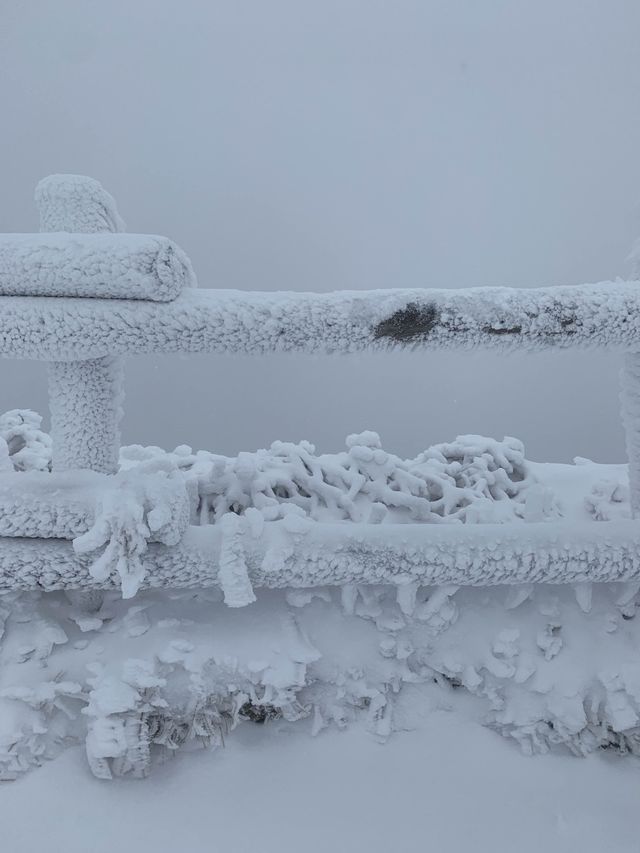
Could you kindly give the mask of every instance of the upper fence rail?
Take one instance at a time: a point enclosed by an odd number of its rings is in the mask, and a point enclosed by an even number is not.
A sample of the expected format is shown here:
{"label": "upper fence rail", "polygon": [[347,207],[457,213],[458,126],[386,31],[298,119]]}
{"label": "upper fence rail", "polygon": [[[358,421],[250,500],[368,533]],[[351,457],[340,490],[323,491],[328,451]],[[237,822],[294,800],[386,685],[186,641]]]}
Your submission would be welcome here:
{"label": "upper fence rail", "polygon": [[615,281],[588,285],[528,289],[510,288],[475,288],[459,290],[402,290],[346,291],[323,293],[299,292],[251,292],[187,288],[171,302],[92,298],[0,296],[0,356],[61,361],[83,360],[115,355],[155,353],[233,353],[262,354],[274,352],[346,353],[406,348],[425,350],[453,349],[524,350],[598,348],[640,351],[640,282]]}

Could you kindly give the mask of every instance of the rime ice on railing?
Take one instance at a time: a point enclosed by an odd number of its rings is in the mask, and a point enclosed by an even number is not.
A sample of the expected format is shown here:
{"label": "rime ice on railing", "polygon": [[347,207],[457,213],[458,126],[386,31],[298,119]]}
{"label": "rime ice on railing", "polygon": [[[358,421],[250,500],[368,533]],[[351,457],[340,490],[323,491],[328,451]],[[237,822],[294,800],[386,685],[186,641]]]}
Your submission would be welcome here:
{"label": "rime ice on railing", "polygon": [[[593,285],[531,289],[475,288],[464,290],[391,290],[324,293],[280,293],[197,290],[188,258],[165,237],[120,234],[124,227],[112,197],[93,179],[58,174],[40,183],[35,194],[45,234],[0,237],[0,356],[48,361],[54,471],[85,469],[112,475],[117,470],[123,394],[123,357],[128,354],[163,352],[261,353],[276,352],[345,353],[403,348],[421,350],[485,348],[502,351],[600,347],[625,353],[622,401],[629,459],[631,506],[640,515],[640,288],[638,282],[605,282]],[[527,525],[527,533],[478,525],[464,530],[404,529],[401,534],[352,518],[353,528],[295,518],[295,513],[270,521],[258,536],[250,517],[237,524],[229,518],[215,531],[190,528],[179,546],[164,551],[156,544],[143,556],[149,585],[196,585],[223,581],[217,570],[222,566],[229,600],[249,600],[252,581],[269,585],[396,581],[401,574],[429,583],[468,583],[634,577],[640,574],[640,534],[633,521],[616,521],[604,530],[555,530],[557,522]],[[0,554],[0,575],[22,588],[86,586],[92,582],[82,561],[63,543],[45,548],[35,540],[25,545],[4,542]],[[374,499],[369,522],[386,507],[384,500]],[[315,485],[324,489],[327,484],[316,476]]]}

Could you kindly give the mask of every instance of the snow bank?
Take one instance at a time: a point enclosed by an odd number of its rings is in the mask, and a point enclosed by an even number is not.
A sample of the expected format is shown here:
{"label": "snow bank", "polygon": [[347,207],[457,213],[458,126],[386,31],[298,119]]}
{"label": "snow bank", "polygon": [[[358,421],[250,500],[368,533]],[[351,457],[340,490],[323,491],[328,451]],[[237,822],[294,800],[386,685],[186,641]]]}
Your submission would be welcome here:
{"label": "snow bank", "polygon": [[89,297],[146,300],[165,302],[175,299],[185,287],[194,287],[196,282],[190,261],[181,249],[166,238],[152,235],[103,233],[85,234],[48,233],[44,234],[0,234],[0,296],[17,296]]}

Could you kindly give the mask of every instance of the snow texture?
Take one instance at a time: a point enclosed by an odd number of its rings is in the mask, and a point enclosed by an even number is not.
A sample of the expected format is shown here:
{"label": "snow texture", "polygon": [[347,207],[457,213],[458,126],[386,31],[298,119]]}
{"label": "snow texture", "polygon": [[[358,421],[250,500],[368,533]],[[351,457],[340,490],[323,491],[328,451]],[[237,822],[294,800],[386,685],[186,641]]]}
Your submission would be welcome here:
{"label": "snow texture", "polygon": [[125,225],[117,210],[115,201],[97,180],[86,176],[69,174],[55,174],[40,180],[35,191],[35,200],[40,216],[40,232],[73,232],[77,233],[120,232],[125,231]]}
{"label": "snow texture", "polygon": [[392,522],[481,522],[540,521],[559,516],[551,491],[540,484],[532,474],[521,441],[507,436],[501,441],[477,435],[459,436],[455,441],[432,446],[413,459],[405,460],[383,449],[378,433],[368,431],[346,437],[346,452],[317,455],[311,443],[274,442],[269,449],[243,453],[231,458],[182,446],[170,454],[154,447],[131,446],[121,450],[121,463],[124,468],[150,466],[156,462],[170,465],[192,482],[198,494],[197,523],[213,523],[229,512],[243,514],[251,508],[262,516],[262,521],[273,521],[293,514],[319,521],[349,521],[376,524]]}
{"label": "snow texture", "polygon": [[104,357],[99,359],[74,362],[51,362],[48,366],[48,379],[53,445],[53,467],[57,470],[89,469],[104,473],[112,473],[117,470],[120,434],[119,425],[123,414],[122,405],[124,397],[124,363],[120,357]]}
{"label": "snow texture", "polygon": [[640,288],[638,282],[617,281],[588,285],[532,289],[474,288],[459,290],[410,290],[344,291],[331,293],[247,292],[188,288],[170,303],[119,300],[47,299],[35,297],[0,297],[0,355],[49,360],[72,360],[118,354],[137,354],[159,352],[262,353],[277,352],[342,353],[396,349],[469,349],[481,347],[498,351],[543,351],[550,348],[640,349]]}
{"label": "snow texture", "polygon": [[[526,583],[571,583],[587,581],[619,581],[640,578],[640,532],[635,522],[625,521],[571,523],[557,522],[504,525],[386,525],[313,523],[298,519],[295,533],[289,518],[267,524],[258,540],[249,532],[240,534],[247,573],[252,586],[274,588],[373,583],[451,584],[479,586]],[[30,540],[6,538],[0,552],[0,590],[109,589],[120,586],[116,575],[96,579],[88,573],[85,561],[74,553],[69,543],[58,540]],[[221,529],[216,525],[188,528],[183,541],[171,548],[151,544],[139,560],[144,576],[140,587],[199,588],[220,585]]]}
{"label": "snow texture", "polygon": [[195,277],[189,260],[182,250],[165,237],[135,234],[86,234],[47,233],[43,234],[0,234],[0,296],[19,296],[89,297],[146,300],[165,302],[175,299],[184,288],[196,286]]}

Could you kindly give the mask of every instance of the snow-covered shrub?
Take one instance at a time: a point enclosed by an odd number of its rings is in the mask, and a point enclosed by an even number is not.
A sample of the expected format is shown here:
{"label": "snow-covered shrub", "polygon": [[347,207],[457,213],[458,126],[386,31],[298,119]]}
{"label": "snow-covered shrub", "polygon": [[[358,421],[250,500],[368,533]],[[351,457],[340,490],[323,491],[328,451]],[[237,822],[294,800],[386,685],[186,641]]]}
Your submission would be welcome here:
{"label": "snow-covered shrub", "polygon": [[510,437],[500,441],[480,436],[459,436],[455,442],[435,445],[409,461],[383,450],[378,434],[366,432],[346,438],[346,451],[333,454],[316,454],[312,443],[274,442],[268,450],[245,452],[231,458],[182,446],[169,454],[156,447],[129,446],[121,450],[121,466],[125,468],[157,464],[161,460],[168,461],[197,484],[198,503],[193,521],[202,524],[214,523],[228,513],[243,514],[249,508],[258,510],[267,521],[279,519],[293,511],[317,521],[398,522],[503,522],[517,520],[542,520],[559,514],[550,491],[539,484],[528,468],[522,443]]}
{"label": "snow-covered shrub", "polygon": [[[133,445],[121,448],[120,470],[135,468],[147,473],[180,471],[185,478],[193,500],[192,524],[212,524],[228,513],[243,514],[250,508],[258,510],[266,521],[280,519],[293,512],[318,521],[401,522],[502,522],[520,520],[539,521],[560,514],[551,490],[539,483],[526,459],[522,442],[508,436],[501,441],[476,435],[459,436],[454,442],[433,445],[413,459],[405,460],[383,449],[378,434],[367,431],[346,437],[346,451],[318,455],[310,442],[274,442],[269,449],[239,453],[237,457],[227,457],[204,450],[195,452],[184,444],[170,453],[154,446]],[[40,429],[42,417],[31,410],[13,410],[0,416],[0,436],[6,440],[14,469],[22,471],[51,470],[51,438]]]}

